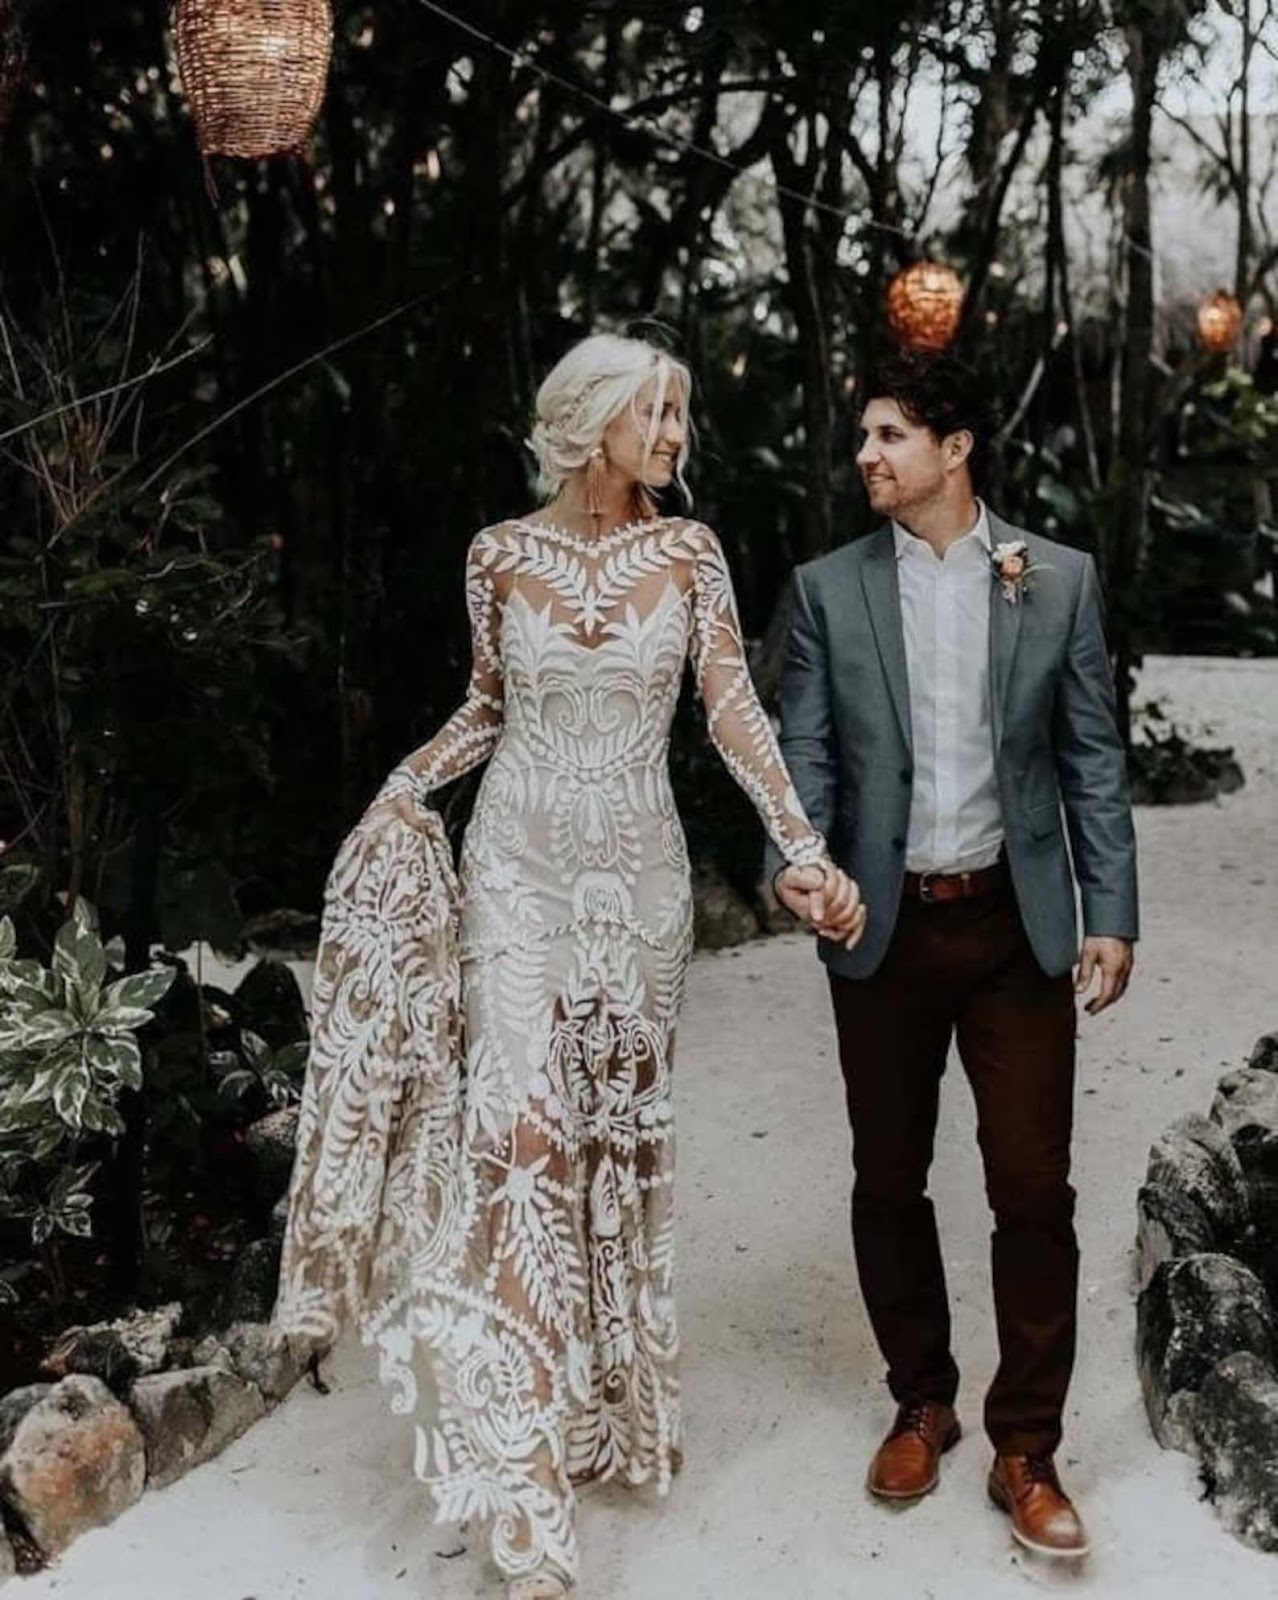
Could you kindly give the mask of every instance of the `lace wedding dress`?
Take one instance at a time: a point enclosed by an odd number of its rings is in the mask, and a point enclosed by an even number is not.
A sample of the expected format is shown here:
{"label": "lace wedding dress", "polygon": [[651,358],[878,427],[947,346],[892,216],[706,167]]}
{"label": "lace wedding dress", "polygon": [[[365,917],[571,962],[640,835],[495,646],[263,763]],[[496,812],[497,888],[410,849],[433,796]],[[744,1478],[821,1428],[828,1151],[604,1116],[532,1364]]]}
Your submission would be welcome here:
{"label": "lace wedding dress", "polygon": [[[689,864],[667,772],[669,736],[685,662],[690,656],[713,742],[789,862],[823,860],[826,846],[804,816],[749,677],[729,574],[716,535],[696,521],[663,518],[584,540],[537,521],[512,521],[479,533],[469,551],[466,584],[475,658],[466,701],[434,738],[399,767],[342,848],[329,879],[313,1003],[312,1045],[285,1244],[277,1327],[325,1340],[350,1316],[377,1351],[398,1411],[427,1413],[417,1428],[416,1472],[430,1485],[440,1519],[490,1521],[493,1556],[504,1573],[517,1576],[547,1561],[570,1577],[576,1570],[573,1484],[605,1477],[666,1488],[681,1438],[674,1297],[672,1041],[693,938]],[[455,878],[439,819],[422,797],[488,759]],[[392,802],[408,794],[419,808],[412,826]]]}

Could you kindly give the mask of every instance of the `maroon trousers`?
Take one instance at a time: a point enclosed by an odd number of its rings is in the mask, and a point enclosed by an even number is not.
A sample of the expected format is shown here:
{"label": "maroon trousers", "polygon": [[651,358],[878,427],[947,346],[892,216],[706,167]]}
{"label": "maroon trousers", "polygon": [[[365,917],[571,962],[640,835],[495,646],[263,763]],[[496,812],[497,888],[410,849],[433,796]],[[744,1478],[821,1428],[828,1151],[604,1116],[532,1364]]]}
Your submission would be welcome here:
{"label": "maroon trousers", "polygon": [[1069,1173],[1074,1081],[1075,1006],[1070,974],[1047,978],[1033,957],[1008,883],[987,896],[935,905],[905,897],[886,959],[868,980],[829,974],[853,1140],[852,1234],[863,1296],[897,1402],[927,1399],[953,1404],[959,1376],[950,1348],[950,1315],[933,1209],[927,1193],[941,1081],[952,1036],[974,1093],[987,1196],[993,1213],[992,1267],[1000,1362],[985,1404],[985,1425],[997,1451],[1049,1454],[1061,1440],[1061,1416],[1074,1358],[1078,1261]]}

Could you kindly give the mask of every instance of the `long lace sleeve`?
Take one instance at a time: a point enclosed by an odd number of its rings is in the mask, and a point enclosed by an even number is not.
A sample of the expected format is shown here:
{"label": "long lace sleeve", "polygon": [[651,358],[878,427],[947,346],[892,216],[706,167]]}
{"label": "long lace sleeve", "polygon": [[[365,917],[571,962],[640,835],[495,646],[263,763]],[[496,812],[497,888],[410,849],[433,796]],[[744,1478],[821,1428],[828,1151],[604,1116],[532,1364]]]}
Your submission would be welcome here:
{"label": "long lace sleeve", "polygon": [[800,803],[771,726],[750,677],[732,583],[719,539],[709,528],[700,527],[695,558],[691,658],[712,741],[731,774],[754,805],[771,839],[789,864],[803,865],[829,858],[825,838],[812,827]]}
{"label": "long lace sleeve", "polygon": [[390,775],[376,798],[380,803],[407,794],[419,801],[486,760],[496,746],[503,722],[503,685],[499,638],[500,608],[491,572],[484,558],[490,543],[482,533],[471,544],[466,563],[466,598],[472,638],[472,668],[464,701],[428,742],[404,758]]}

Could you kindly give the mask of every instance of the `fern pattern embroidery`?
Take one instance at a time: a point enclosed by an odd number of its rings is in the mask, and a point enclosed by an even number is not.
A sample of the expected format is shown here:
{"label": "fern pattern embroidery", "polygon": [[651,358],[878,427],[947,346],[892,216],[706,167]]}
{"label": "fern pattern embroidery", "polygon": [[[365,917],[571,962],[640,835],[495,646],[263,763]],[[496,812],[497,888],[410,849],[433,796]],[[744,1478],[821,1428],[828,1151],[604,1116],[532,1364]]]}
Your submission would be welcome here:
{"label": "fern pattern embroidery", "polygon": [[[485,1520],[498,1567],[513,1577],[548,1563],[575,1575],[574,1485],[600,1478],[668,1488],[681,1437],[674,1294],[672,1044],[692,943],[691,873],[667,770],[670,730],[685,665],[690,659],[714,744],[788,862],[826,861],[826,844],[807,822],[749,675],[732,586],[718,537],[701,522],[659,518],[592,542],[531,518],[482,530],[469,549],[466,584],[474,657],[466,699],[437,735],[397,767],[340,851],[328,883],[313,1002],[312,1039],[276,1317],[279,1330],[328,1341],[350,1319],[374,1347],[396,1411],[417,1416],[415,1465],[442,1521]],[[455,875],[431,791],[488,759]]]}

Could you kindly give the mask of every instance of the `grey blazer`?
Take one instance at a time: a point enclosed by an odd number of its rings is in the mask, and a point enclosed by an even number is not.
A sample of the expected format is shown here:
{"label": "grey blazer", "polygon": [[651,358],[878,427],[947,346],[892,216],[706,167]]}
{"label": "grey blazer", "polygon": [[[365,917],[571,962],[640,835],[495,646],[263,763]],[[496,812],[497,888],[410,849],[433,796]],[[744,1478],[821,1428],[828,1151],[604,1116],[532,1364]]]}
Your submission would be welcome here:
{"label": "grey blazer", "polygon": [[[1050,976],[1067,971],[1079,953],[1074,881],[1078,884],[1084,933],[1134,939],[1138,932],[1136,857],[1124,750],[1118,734],[1098,579],[1090,556],[1010,525],[990,514],[993,541],[1025,539],[1036,573],[1013,605],[990,576],[990,676],[994,757],[1009,867],[1021,916],[1037,961]],[[795,569],[792,613],[780,693],[781,746],[808,817],[828,838],[832,855],[856,880],[870,912],[866,931],[854,950],[820,939],[820,956],[835,973],[854,978],[873,974],[887,951],[900,906],[912,785],[912,749],[908,678],[893,531],[888,524],[873,534]],[[770,845],[766,865],[771,876],[784,864]]]}

